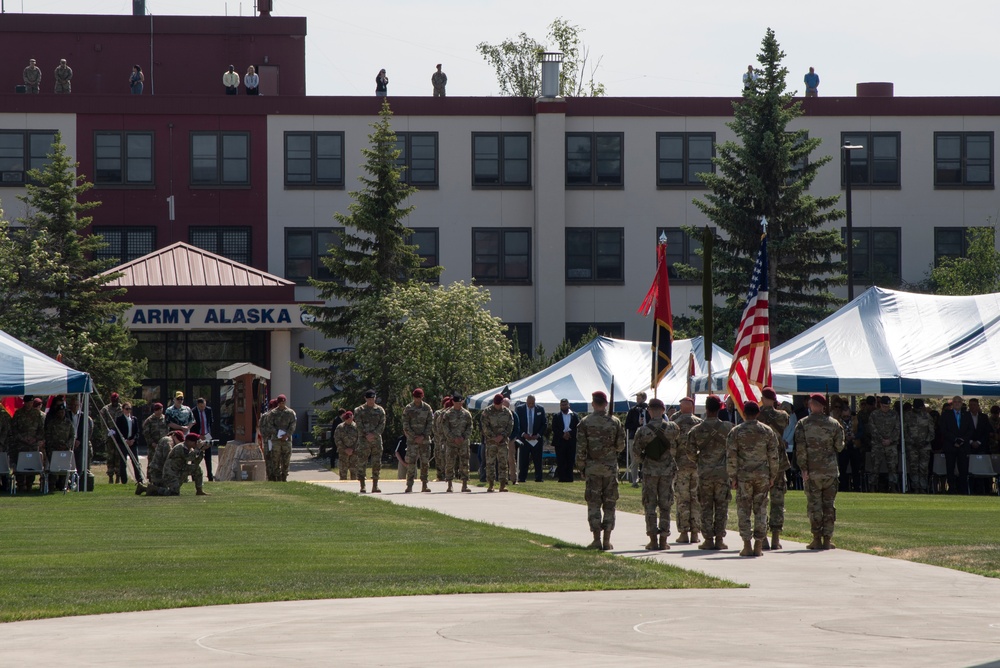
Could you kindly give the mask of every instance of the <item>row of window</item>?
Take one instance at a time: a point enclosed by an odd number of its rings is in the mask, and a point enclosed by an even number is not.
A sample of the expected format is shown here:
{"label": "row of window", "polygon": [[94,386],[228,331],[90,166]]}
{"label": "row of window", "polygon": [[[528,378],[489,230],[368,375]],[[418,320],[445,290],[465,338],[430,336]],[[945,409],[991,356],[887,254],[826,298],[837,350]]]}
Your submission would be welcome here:
{"label": "row of window", "polygon": [[[284,181],[286,188],[342,188],[345,182],[345,141],[343,132],[286,132],[284,138]],[[934,137],[934,186],[945,188],[992,188],[994,183],[993,132],[935,132]],[[245,132],[191,132],[190,137],[190,185],[208,187],[245,187],[250,185],[250,135]],[[154,182],[154,133],[138,131],[99,131],[94,136],[94,183],[107,186],[152,186]],[[479,187],[531,188],[531,137],[529,133],[472,133],[472,185]],[[567,133],[565,139],[565,183],[567,187],[622,187],[624,183],[624,133]],[[861,147],[842,154],[842,185],[846,184],[849,172],[852,186],[866,188],[899,188],[901,184],[901,132],[844,133],[841,140]],[[656,133],[656,182],[659,187],[704,188],[702,174],[714,173],[715,133]],[[26,182],[28,169],[43,167],[56,132],[46,131],[0,131],[0,185],[20,185]],[[439,182],[439,137],[437,132],[397,133],[398,164],[403,170],[402,181],[418,187],[436,187]]]}
{"label": "row of window", "polygon": [[[137,259],[158,249],[156,237],[157,228],[150,226],[106,226],[94,225],[91,232],[102,236],[107,245],[95,253],[95,259],[112,260],[117,265]],[[247,226],[191,226],[189,230],[188,241],[191,245],[222,256],[233,261],[248,265],[252,265],[251,242],[251,228]]]}
{"label": "row of window", "polygon": [[[852,235],[854,239],[853,262],[853,271],[855,283],[896,285],[901,279],[901,250],[902,230],[898,227],[874,227],[872,228],[852,228]],[[968,227],[936,227],[934,231],[934,263],[935,267],[943,258],[952,258],[965,257],[967,252]]]}
{"label": "row of window", "polygon": [[[566,322],[565,327],[565,338],[573,345],[579,344],[585,335],[592,329],[602,336],[621,339],[625,339],[625,326],[623,322]],[[530,356],[534,353],[532,348],[533,334],[533,324],[529,322],[510,322],[505,324],[507,337],[512,343],[516,342],[519,350],[522,354]]]}

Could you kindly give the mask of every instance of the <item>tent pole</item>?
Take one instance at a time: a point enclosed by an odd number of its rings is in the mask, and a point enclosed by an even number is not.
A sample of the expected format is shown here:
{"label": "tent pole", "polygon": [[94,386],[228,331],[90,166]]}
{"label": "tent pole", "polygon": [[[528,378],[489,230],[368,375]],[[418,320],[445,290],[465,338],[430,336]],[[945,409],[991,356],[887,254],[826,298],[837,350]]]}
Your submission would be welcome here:
{"label": "tent pole", "polygon": [[899,385],[899,410],[901,434],[901,472],[901,489],[904,494],[907,492],[907,482],[908,478],[907,471],[906,448],[905,439],[905,427],[903,418],[904,414],[903,405],[903,396],[901,378],[900,376]]}
{"label": "tent pole", "polygon": [[78,492],[86,492],[88,485],[88,479],[87,472],[89,469],[89,444],[91,436],[89,426],[90,390],[83,393],[82,411],[81,440],[81,452],[82,471],[78,472],[79,479]]}

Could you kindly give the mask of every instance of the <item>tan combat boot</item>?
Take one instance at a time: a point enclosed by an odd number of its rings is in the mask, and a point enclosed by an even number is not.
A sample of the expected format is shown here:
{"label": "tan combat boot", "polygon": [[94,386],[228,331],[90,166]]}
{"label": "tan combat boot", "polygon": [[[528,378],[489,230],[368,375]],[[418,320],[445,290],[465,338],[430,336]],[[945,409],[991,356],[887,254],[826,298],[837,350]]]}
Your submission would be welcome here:
{"label": "tan combat boot", "polygon": [[771,546],[770,550],[781,550],[782,546],[779,539],[780,531],[776,530],[772,532]]}
{"label": "tan combat boot", "polygon": [[704,542],[698,546],[698,549],[703,550],[712,550],[716,549],[715,544],[714,538],[705,535]]}
{"label": "tan combat boot", "polygon": [[507,485],[507,481],[505,480],[501,480],[499,490],[499,492],[508,492]]}
{"label": "tan combat boot", "polygon": [[378,482],[379,478],[373,476],[372,481],[372,488],[371,492],[374,493],[381,493],[381,491],[378,486]]}
{"label": "tan combat boot", "polygon": [[490,493],[494,492],[494,482],[490,480],[488,487],[486,491]]}
{"label": "tan combat boot", "polygon": [[670,548],[668,541],[668,535],[665,531],[659,534],[659,550],[669,550]]}
{"label": "tan combat boot", "polygon": [[610,541],[610,537],[612,532],[610,529],[605,529],[603,533],[603,539],[602,548],[604,551],[608,551],[614,549]]}
{"label": "tan combat boot", "polygon": [[365,482],[366,481],[362,480],[360,482],[360,493],[363,494],[367,493]]}
{"label": "tan combat boot", "polygon": [[421,492],[431,492],[431,490],[429,487],[428,482],[425,478],[421,480],[422,485]]}
{"label": "tan combat boot", "polygon": [[690,537],[690,544],[697,544],[699,539],[699,532],[697,531],[692,531]]}
{"label": "tan combat boot", "polygon": [[818,533],[812,533],[813,538],[812,541],[807,545],[807,549],[812,550],[817,550],[822,548],[822,536]]}
{"label": "tan combat boot", "polygon": [[681,544],[688,544],[691,542],[687,531],[682,531],[677,539],[676,543]]}
{"label": "tan combat boot", "polygon": [[647,534],[650,539],[649,543],[646,545],[645,549],[649,551],[658,550],[659,546],[658,538],[656,532]]}
{"label": "tan combat boot", "polygon": [[832,536],[823,536],[823,541],[821,549],[825,550],[836,549],[836,545],[832,543]]}
{"label": "tan combat boot", "polygon": [[200,488],[196,490],[196,496],[208,496],[209,494],[202,489]]}
{"label": "tan combat boot", "polygon": [[728,545],[724,541],[724,535],[717,535],[715,542],[715,550],[724,550],[728,549]]}
{"label": "tan combat boot", "polygon": [[406,479],[406,486],[404,492],[407,493],[412,493],[412,489],[413,487],[414,481],[413,477],[408,476]]}
{"label": "tan combat boot", "polygon": [[744,540],[743,548],[739,554],[740,557],[749,557],[753,556],[753,549],[750,540]]}
{"label": "tan combat boot", "polygon": [[452,481],[448,481],[446,492],[448,493],[452,493],[453,491],[453,485]]}
{"label": "tan combat boot", "polygon": [[771,548],[770,544],[766,535],[764,536],[762,543],[762,549],[765,550],[770,550]]}
{"label": "tan combat boot", "polygon": [[763,540],[755,540],[753,550],[753,556],[758,557],[763,555]]}
{"label": "tan combat boot", "polygon": [[587,547],[593,549],[602,549],[601,535],[601,531],[593,531],[593,535],[594,539],[592,543]]}
{"label": "tan combat boot", "polygon": [[461,492],[466,493],[471,493],[471,489],[468,486],[468,482],[467,480],[463,480],[461,491]]}

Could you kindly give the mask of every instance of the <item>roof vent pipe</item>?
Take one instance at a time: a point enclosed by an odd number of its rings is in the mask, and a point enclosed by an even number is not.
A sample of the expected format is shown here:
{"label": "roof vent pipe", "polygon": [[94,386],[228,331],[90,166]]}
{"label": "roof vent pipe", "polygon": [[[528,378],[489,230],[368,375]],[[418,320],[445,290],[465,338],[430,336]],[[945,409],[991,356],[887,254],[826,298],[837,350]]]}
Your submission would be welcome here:
{"label": "roof vent pipe", "polygon": [[544,52],[540,54],[541,66],[541,98],[555,98],[559,96],[560,82],[560,74],[561,64],[563,60],[564,54],[560,52]]}

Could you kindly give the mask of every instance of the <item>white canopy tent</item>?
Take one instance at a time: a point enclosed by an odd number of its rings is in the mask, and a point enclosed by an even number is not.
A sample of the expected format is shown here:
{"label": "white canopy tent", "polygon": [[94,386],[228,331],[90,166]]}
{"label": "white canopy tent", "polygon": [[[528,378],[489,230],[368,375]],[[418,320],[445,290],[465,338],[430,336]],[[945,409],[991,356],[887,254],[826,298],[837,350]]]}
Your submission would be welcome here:
{"label": "white canopy tent", "polygon": [[[82,408],[84,416],[89,414],[89,397],[94,387],[89,374],[75,370],[51,358],[4,332],[0,330],[0,396],[75,394],[83,394]],[[83,457],[83,471],[87,470],[88,449],[84,448],[82,453]],[[88,442],[88,421],[84,420],[83,442]],[[84,491],[87,485],[80,485],[80,491]]]}
{"label": "white canopy tent", "polygon": [[[633,341],[598,337],[562,360],[537,373],[508,385],[512,402],[523,401],[529,394],[535,396],[537,403],[549,411],[557,411],[560,399],[567,398],[574,411],[587,411],[594,390],[610,391],[613,377],[615,385],[615,412],[623,412],[628,410],[637,391],[647,391],[652,398],[654,393],[649,391],[652,360],[651,344],[647,341]],[[658,386],[655,395],[668,404],[675,404],[688,393],[689,356],[694,351],[695,359],[695,377],[704,376],[707,372],[704,356],[704,342],[701,336],[693,339],[674,340],[672,348],[673,366]],[[490,404],[494,395],[503,391],[505,387],[497,387],[469,397],[468,407],[481,410]],[[728,370],[732,357],[720,347],[713,346],[713,377],[716,370]]]}

